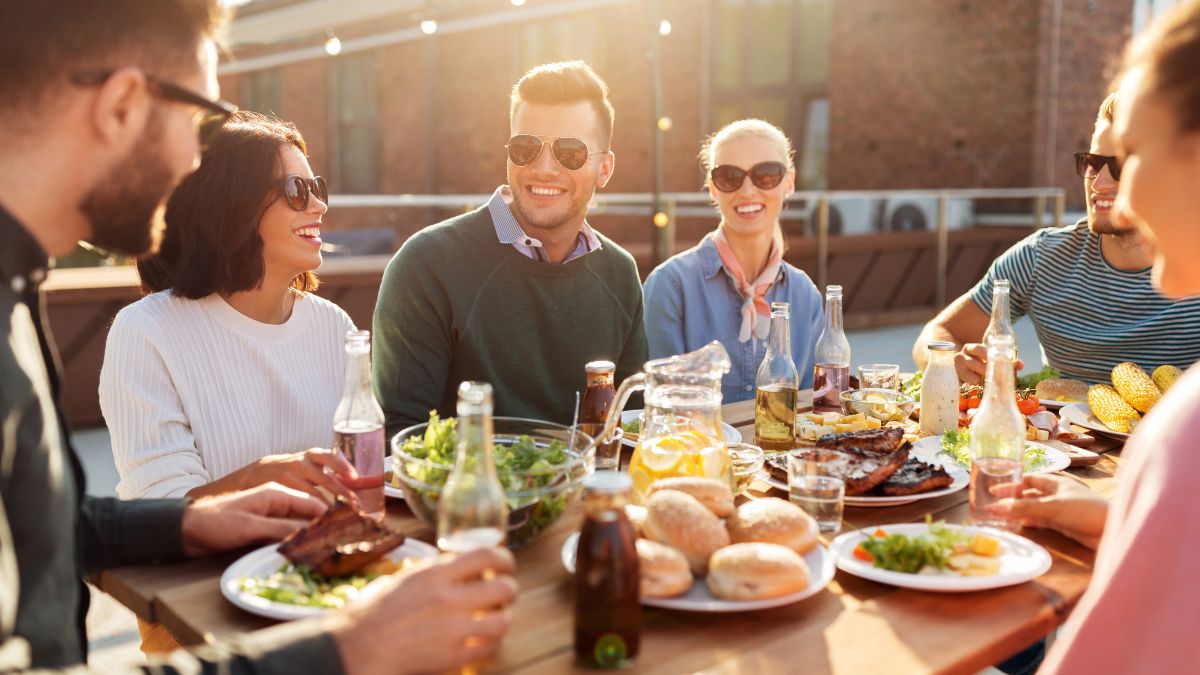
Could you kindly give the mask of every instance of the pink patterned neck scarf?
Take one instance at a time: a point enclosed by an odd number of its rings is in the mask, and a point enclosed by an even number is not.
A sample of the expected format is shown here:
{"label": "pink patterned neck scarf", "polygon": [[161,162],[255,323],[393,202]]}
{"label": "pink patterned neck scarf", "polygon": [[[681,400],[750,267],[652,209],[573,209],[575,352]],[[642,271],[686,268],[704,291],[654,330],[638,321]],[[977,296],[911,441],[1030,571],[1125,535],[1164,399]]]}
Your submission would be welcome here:
{"label": "pink patterned neck scarf", "polygon": [[722,229],[718,228],[714,237],[716,248],[726,270],[734,280],[738,291],[745,301],[741,308],[742,320],[738,338],[740,342],[747,342],[752,334],[760,340],[764,340],[768,337],[770,326],[770,307],[764,296],[777,278],[782,263],[783,253],[783,243],[782,234],[777,228],[774,237],[765,268],[753,282],[748,281],[746,274],[733,252]]}

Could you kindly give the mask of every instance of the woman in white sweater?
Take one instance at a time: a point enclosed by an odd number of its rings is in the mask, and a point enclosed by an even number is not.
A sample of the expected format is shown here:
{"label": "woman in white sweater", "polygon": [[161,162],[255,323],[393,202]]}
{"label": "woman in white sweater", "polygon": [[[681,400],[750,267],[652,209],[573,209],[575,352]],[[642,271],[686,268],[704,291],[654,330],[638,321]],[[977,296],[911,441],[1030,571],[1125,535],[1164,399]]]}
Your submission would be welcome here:
{"label": "woman in white sweater", "polygon": [[150,294],[119,312],[109,333],[100,380],[100,401],[121,479],[116,490],[122,498],[162,498],[216,494],[273,481],[315,494],[353,495],[337,478],[354,478],[352,466],[330,449],[334,413],[340,397],[344,367],[344,335],[354,327],[345,311],[310,293],[318,284],[312,272],[321,265],[320,223],[328,201],[324,180],[313,175],[306,158],[304,141],[295,127],[261,115],[242,112],[225,124],[205,151],[200,169],[182,182],[167,202],[167,226],[159,253],[137,263],[144,287]]}

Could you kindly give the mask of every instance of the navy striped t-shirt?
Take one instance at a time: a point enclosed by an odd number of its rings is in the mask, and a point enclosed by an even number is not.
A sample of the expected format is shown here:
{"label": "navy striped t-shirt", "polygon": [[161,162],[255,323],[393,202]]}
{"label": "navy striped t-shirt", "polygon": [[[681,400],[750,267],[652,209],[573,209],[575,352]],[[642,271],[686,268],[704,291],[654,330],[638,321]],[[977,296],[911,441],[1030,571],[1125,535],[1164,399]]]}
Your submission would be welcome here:
{"label": "navy striped t-shirt", "polygon": [[1112,266],[1101,256],[1100,237],[1089,230],[1085,220],[1074,225],[1039,230],[1012,247],[997,259],[971,292],[972,299],[986,313],[991,313],[994,279],[1008,278],[1011,282],[1011,320],[1030,315],[1042,346],[1044,361],[1067,376],[1091,384],[1111,381],[1111,369],[1118,363],[1131,360],[1150,372],[1159,365],[1172,364],[1184,370],[1200,359],[1200,297],[1173,301],[1159,294],[1152,286],[1150,270],[1122,271]]}

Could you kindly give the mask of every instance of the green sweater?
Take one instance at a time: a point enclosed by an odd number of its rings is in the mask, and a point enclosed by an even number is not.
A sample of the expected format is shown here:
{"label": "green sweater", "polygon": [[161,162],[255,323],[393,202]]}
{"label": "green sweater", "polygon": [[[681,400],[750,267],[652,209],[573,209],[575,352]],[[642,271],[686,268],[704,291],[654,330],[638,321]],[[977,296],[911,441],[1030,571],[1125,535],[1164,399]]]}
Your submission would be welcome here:
{"label": "green sweater", "polygon": [[464,380],[486,381],[494,388],[495,415],[541,419],[570,425],[576,393],[586,389],[585,364],[593,360],[612,360],[617,366],[617,382],[641,369],[647,357],[641,285],[633,257],[599,233],[601,248],[565,264],[552,264],[528,259],[510,245],[500,243],[486,207],[426,228],[407,240],[387,266],[373,318],[374,385],[386,417],[389,436],[408,426],[428,421],[429,412],[435,409],[444,417],[455,416],[458,386]]}

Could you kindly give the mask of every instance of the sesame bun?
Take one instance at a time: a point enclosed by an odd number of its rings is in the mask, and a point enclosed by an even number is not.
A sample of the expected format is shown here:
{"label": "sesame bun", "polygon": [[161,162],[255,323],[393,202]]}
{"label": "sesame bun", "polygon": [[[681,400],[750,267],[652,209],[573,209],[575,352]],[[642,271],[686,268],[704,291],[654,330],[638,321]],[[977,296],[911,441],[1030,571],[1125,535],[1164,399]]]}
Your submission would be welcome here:
{"label": "sesame bun", "polygon": [[649,487],[649,494],[662,490],[675,490],[689,494],[720,518],[724,518],[734,511],[734,498],[730,485],[718,479],[697,477],[671,477],[656,481]]}
{"label": "sesame bun", "polygon": [[692,586],[693,580],[688,561],[682,553],[671,547],[645,539],[638,539],[636,543],[640,569],[640,593],[642,597],[663,598],[674,597],[688,592]]}
{"label": "sesame bun", "polygon": [[694,575],[703,576],[707,570],[708,561],[713,552],[730,543],[729,535],[722,521],[693,497],[685,493],[672,490],[663,490],[650,495],[647,504],[647,515],[644,527],[647,538],[679,550],[687,559]]}
{"label": "sesame bun", "polygon": [[787,501],[775,497],[743,503],[727,521],[731,541],[736,543],[761,542],[782,545],[800,554],[808,553],[817,543],[819,531],[816,521],[799,507]]}
{"label": "sesame bun", "polygon": [[764,543],[738,543],[720,549],[712,556],[706,583],[712,595],[719,598],[742,601],[757,600],[792,594],[804,590],[809,585],[809,570],[803,558],[791,549],[779,545]]}

